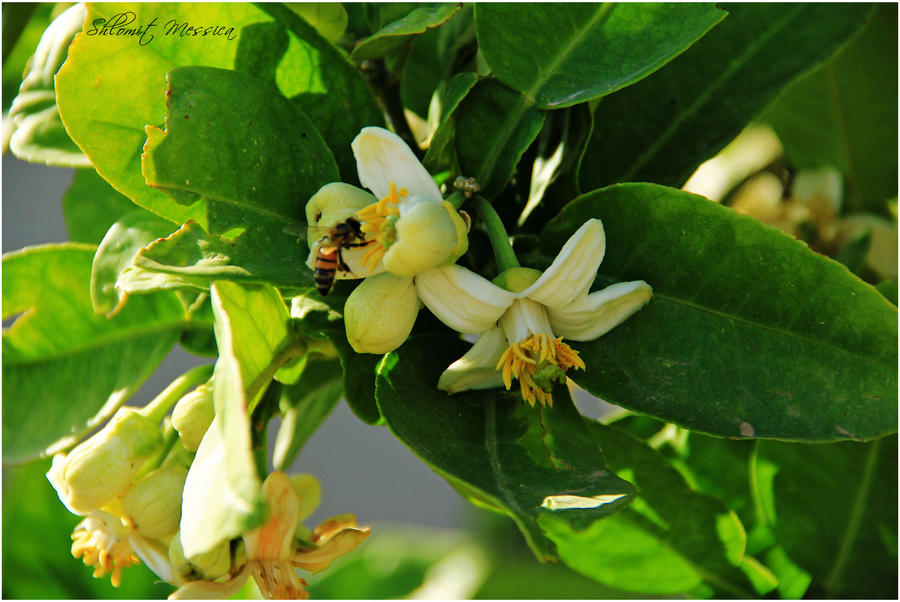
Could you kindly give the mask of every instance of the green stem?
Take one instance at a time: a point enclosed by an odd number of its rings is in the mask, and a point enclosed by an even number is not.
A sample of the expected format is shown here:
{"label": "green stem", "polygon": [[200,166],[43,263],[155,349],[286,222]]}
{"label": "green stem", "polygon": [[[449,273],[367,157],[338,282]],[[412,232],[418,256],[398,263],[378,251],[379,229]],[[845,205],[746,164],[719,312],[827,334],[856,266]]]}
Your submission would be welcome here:
{"label": "green stem", "polygon": [[154,457],[147,461],[141,470],[138,478],[142,477],[158,467],[160,467],[178,440],[179,436],[178,432],[174,429],[168,421],[163,436],[163,445]]}
{"label": "green stem", "polygon": [[279,368],[294,358],[302,356],[307,352],[307,345],[299,338],[295,338],[291,343],[280,350],[273,358],[266,368],[247,386],[246,393],[246,398],[251,405],[248,408],[248,412],[252,413],[255,409],[256,405],[253,401],[264,386],[267,386]]}
{"label": "green stem", "polygon": [[212,375],[214,366],[210,364],[194,367],[176,379],[153,400],[141,410],[143,415],[156,421],[161,421],[166,414],[182,396],[195,386],[209,379]]}
{"label": "green stem", "polygon": [[498,268],[498,272],[502,273],[506,270],[520,266],[500,217],[491,205],[483,197],[475,195],[472,199],[478,210],[484,223],[494,253]]}
{"label": "green stem", "polygon": [[267,428],[271,419],[279,410],[279,403],[283,387],[279,381],[272,381],[266,390],[251,416],[251,443],[254,460],[260,478],[264,479],[268,472],[267,454]]}

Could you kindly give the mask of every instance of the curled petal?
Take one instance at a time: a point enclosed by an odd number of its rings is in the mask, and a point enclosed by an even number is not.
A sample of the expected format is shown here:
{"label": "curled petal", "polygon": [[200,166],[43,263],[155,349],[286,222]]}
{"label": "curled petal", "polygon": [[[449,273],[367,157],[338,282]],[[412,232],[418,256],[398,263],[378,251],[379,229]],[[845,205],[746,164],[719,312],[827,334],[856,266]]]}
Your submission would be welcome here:
{"label": "curled petal", "polygon": [[475,334],[491,329],[500,317],[515,300],[516,295],[499,287],[482,277],[456,264],[439,267],[419,274],[416,278],[417,291],[422,301],[434,315],[450,327],[460,332]]}
{"label": "curled petal", "polygon": [[644,306],[652,296],[652,289],[645,281],[633,281],[615,284],[577,300],[567,306],[549,309],[550,322],[555,333],[569,339],[579,341],[588,341],[598,338],[628,318]]}
{"label": "curled petal", "polygon": [[184,581],[180,576],[175,574],[169,560],[168,547],[163,545],[158,541],[147,539],[138,534],[134,533],[129,538],[129,542],[137,556],[143,561],[146,566],[162,580],[175,585],[181,585]]}
{"label": "curled petal", "polygon": [[501,374],[496,367],[503,353],[507,347],[507,341],[499,327],[495,327],[482,334],[468,352],[450,366],[442,373],[438,382],[438,389],[446,391],[451,394],[465,390],[493,388],[503,386],[503,382]]}
{"label": "curled petal", "polygon": [[443,263],[452,255],[459,244],[454,216],[461,221],[455,211],[450,212],[441,204],[429,202],[418,202],[407,210],[401,212],[400,218],[396,221],[396,241],[388,249],[383,259],[383,264],[386,270],[398,276],[413,276]]}
{"label": "curled petal", "polygon": [[252,571],[252,563],[246,563],[241,571],[234,578],[224,581],[206,581],[202,580],[189,582],[183,585],[169,596],[169,599],[231,599],[240,591]]}
{"label": "curled petal", "polygon": [[408,338],[418,313],[419,303],[412,278],[400,277],[386,272],[366,279],[352,292],[345,303],[344,314],[347,337],[354,350],[358,353],[386,353],[397,348]]}
{"label": "curled petal", "polygon": [[310,572],[317,572],[325,569],[337,558],[354,550],[370,533],[369,527],[347,527],[334,534],[316,549],[295,552],[291,559],[294,566]]}
{"label": "curled petal", "polygon": [[289,557],[295,528],[299,519],[300,509],[299,498],[289,478],[283,472],[277,471],[270,474],[262,484],[262,493],[268,505],[268,519],[262,527],[253,530],[243,535],[249,559],[283,559]]}
{"label": "curled petal", "polygon": [[360,182],[380,199],[389,195],[391,182],[404,189],[411,195],[422,194],[436,201],[441,201],[442,197],[436,184],[430,174],[425,169],[408,146],[399,136],[382,128],[374,127],[365,127],[351,144],[357,163],[357,167]]}
{"label": "curled petal", "polygon": [[549,307],[560,307],[571,303],[585,292],[594,280],[605,253],[605,236],[602,223],[599,219],[590,219],[583,224],[569,239],[551,265],[530,287],[519,293],[519,297],[527,297]]}

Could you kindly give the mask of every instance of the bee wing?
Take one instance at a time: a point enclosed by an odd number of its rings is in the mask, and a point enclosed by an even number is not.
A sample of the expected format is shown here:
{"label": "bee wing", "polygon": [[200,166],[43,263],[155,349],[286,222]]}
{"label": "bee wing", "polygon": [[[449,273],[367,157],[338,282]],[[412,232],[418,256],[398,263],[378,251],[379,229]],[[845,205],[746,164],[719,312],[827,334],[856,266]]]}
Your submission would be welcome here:
{"label": "bee wing", "polygon": [[313,233],[312,240],[315,241],[327,236],[329,235],[330,228],[322,226],[317,226],[309,227],[305,222],[295,222],[283,228],[284,232],[295,236],[299,239],[308,242],[310,238],[310,233]]}

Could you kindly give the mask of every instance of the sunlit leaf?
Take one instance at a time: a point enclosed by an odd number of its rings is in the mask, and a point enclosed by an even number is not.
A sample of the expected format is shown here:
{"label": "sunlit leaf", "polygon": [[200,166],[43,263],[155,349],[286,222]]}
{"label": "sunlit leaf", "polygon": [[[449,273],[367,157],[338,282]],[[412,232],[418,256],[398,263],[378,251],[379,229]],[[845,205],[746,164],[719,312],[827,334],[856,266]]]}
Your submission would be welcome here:
{"label": "sunlit leaf", "polygon": [[413,36],[423,33],[428,29],[437,27],[443,24],[453,17],[461,8],[461,3],[417,8],[402,18],[386,25],[367,39],[362,41],[353,50],[351,57],[358,60],[378,58],[411,41]]}
{"label": "sunlit leaf", "polygon": [[601,218],[606,232],[606,256],[600,268],[600,283],[643,279],[654,288],[654,297],[644,309],[604,336],[590,343],[576,344],[588,368],[571,376],[577,383],[606,400],[696,430],[721,436],[779,438],[818,441],[875,438],[897,430],[897,310],[871,286],[851,275],[844,266],[810,251],[806,246],[750,218],[686,192],[648,184],[615,185],[583,196],[567,206],[543,231],[542,246],[547,256],[553,257],[565,241],[587,218]]}

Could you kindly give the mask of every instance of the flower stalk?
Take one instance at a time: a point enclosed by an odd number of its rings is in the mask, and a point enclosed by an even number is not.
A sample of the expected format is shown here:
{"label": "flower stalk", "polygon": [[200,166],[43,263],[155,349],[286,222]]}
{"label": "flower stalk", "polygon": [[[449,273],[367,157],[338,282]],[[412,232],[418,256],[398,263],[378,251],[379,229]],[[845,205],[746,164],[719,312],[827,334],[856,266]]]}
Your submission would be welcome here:
{"label": "flower stalk", "polygon": [[140,411],[144,416],[156,422],[161,422],[163,418],[174,405],[193,387],[208,380],[211,376],[213,371],[213,364],[198,366],[189,370],[175,380],[145,407]]}
{"label": "flower stalk", "polygon": [[498,271],[501,273],[509,269],[521,267],[514,252],[507,233],[499,216],[490,203],[480,196],[474,196],[473,200],[482,218],[496,259]]}

